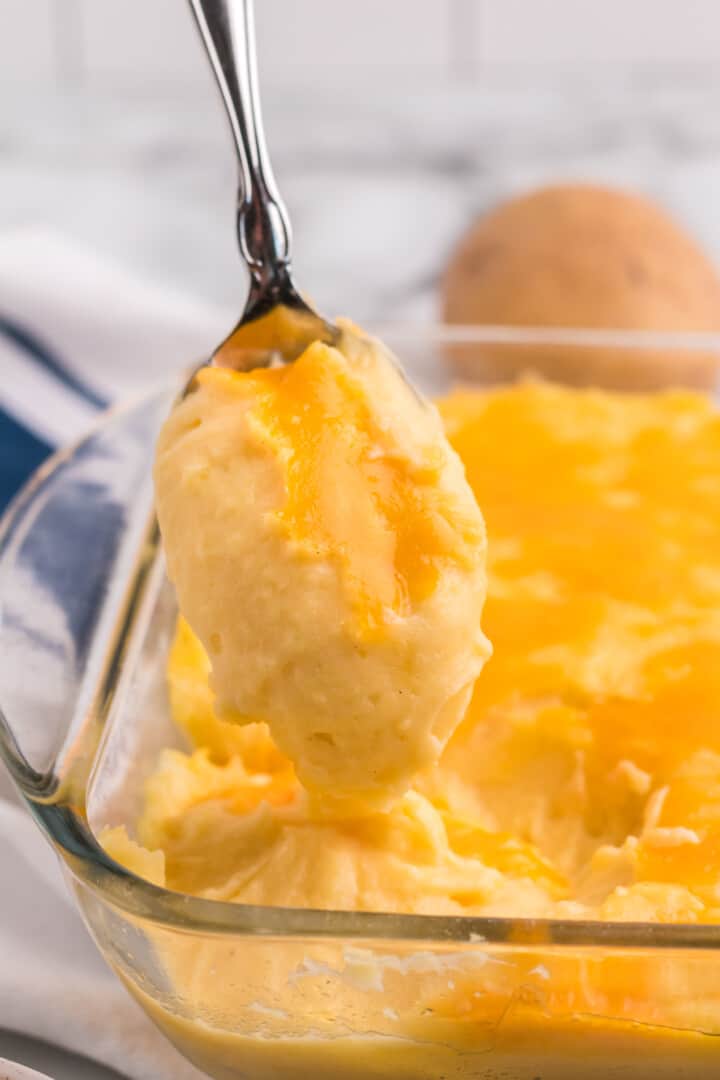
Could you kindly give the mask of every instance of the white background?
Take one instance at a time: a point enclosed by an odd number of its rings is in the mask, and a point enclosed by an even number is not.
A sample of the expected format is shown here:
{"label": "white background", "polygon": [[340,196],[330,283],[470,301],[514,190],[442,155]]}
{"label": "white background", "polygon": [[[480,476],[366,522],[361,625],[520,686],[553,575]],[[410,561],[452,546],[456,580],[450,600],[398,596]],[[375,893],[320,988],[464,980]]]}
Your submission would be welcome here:
{"label": "white background", "polygon": [[[332,85],[335,80],[415,76],[456,81],[516,69],[557,70],[624,67],[710,67],[720,62],[720,0],[355,0],[256,0],[263,78],[277,82],[305,80]],[[50,84],[104,87],[114,84],[204,84],[207,79],[185,0],[0,0],[0,81],[18,83],[42,80]]]}

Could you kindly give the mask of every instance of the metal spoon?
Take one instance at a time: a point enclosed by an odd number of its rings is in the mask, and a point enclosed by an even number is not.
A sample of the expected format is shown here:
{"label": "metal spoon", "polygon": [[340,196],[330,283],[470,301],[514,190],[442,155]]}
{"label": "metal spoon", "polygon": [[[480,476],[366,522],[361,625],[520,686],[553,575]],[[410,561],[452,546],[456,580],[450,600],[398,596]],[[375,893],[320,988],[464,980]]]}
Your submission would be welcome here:
{"label": "metal spoon", "polygon": [[236,327],[214,352],[211,362],[241,371],[279,362],[290,363],[313,341],[337,342],[341,331],[311,308],[300,295],[293,282],[291,268],[291,229],[288,213],[277,188],[267,152],[260,109],[252,0],[189,0],[225,106],[237,152],[240,169],[237,228],[240,251],[250,273],[250,289],[245,308]]}

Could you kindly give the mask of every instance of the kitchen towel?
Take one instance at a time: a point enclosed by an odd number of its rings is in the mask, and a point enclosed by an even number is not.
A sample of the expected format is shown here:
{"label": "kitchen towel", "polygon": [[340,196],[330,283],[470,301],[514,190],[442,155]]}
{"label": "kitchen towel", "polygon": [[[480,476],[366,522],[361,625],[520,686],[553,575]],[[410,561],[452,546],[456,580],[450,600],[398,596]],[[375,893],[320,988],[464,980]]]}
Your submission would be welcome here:
{"label": "kitchen towel", "polygon": [[0,234],[0,503],[4,504],[33,468],[54,448],[76,439],[95,421],[100,410],[115,399],[128,396],[205,356],[232,324],[232,313],[219,310],[177,293],[140,280],[131,273],[51,233],[34,230],[19,230]]}
{"label": "kitchen towel", "polygon": [[[80,437],[96,420],[105,403],[138,391],[204,356],[231,323],[232,315],[141,281],[128,272],[47,233],[26,230],[0,235],[0,500],[4,504],[39,462],[56,447]],[[197,1080],[201,1076],[164,1040],[101,959],[83,925],[61,875],[56,857],[13,793],[9,779],[0,764],[0,1026],[45,1040],[97,1060],[133,1080]]]}

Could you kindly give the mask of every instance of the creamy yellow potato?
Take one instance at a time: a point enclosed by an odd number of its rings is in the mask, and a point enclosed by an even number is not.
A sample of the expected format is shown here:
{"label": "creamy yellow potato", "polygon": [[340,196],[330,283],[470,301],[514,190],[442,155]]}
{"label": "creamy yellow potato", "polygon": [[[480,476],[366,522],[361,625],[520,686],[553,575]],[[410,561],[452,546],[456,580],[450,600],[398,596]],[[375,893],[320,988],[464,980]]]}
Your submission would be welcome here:
{"label": "creamy yellow potato", "polygon": [[406,788],[416,771],[435,762],[465,712],[474,682],[490,650],[479,624],[486,588],[484,523],[460,461],[446,439],[437,411],[414,394],[380,344],[345,326],[337,348],[315,342],[292,366],[241,373],[210,367],[199,373],[198,388],[173,411],[160,435],[155,470],[158,515],[168,567],[183,613],[207,651],[218,708],[238,722],[266,720],[277,745],[292,759],[304,784],[334,797],[346,795],[381,801]]}
{"label": "creamy yellow potato", "polygon": [[[482,622],[495,652],[477,681],[469,708],[438,760],[416,773],[408,789],[387,806],[334,804],[309,794],[267,723],[239,726],[219,715],[210,674],[213,658],[181,618],[167,667],[171,707],[189,747],[164,753],[149,781],[134,840],[122,828],[106,832],[104,845],[120,862],[169,888],[236,902],[402,912],[706,923],[720,920],[720,421],[711,401],[688,392],[636,397],[528,383],[507,389],[455,392],[439,404],[448,437],[461,459],[488,527],[488,596]],[[203,1067],[216,1077],[385,1076],[573,1080],[617,1074],[647,1080],[720,1076],[719,1030],[720,1008],[714,973],[700,956],[533,948],[498,952],[482,945],[395,954],[327,942],[246,942],[236,956],[223,942],[163,941],[157,946],[186,1017],[149,1005],[158,1022]],[[352,1029],[339,1031],[336,1017],[352,1018]]]}
{"label": "creamy yellow potato", "polygon": [[[207,1075],[220,1080],[440,1080],[633,1080],[714,1080],[720,1072],[720,1049],[713,1035],[660,1023],[656,1025],[617,1020],[610,1016],[553,1012],[532,1001],[527,983],[496,1003],[498,1014],[491,1019],[478,1011],[451,1018],[425,1019],[412,1033],[402,1029],[404,1016],[394,1025],[383,1018],[383,1011],[394,1015],[395,1010],[387,1006],[366,1032],[348,1033],[342,1037],[313,1034],[305,1037],[283,1034],[283,1024],[251,1010],[236,1030],[195,1022],[163,1008],[136,987],[129,988],[163,1032]],[[402,1034],[381,1029],[400,1026]]]}
{"label": "creamy yellow potato", "polygon": [[183,619],[168,664],[173,713],[195,748],[165,752],[148,784],[145,810],[137,829],[140,844],[164,858],[163,880],[174,889],[240,902],[355,909],[458,914],[549,915],[692,921],[717,919],[720,899],[720,676],[720,421],[709,400],[682,392],[644,398],[527,384],[510,389],[453,394],[439,408],[489,525],[489,593],[484,621],[496,652],[477,683],[469,710],[438,762],[417,773],[410,788],[390,806],[336,805],[306,791],[289,757],[278,746],[272,722],[238,726],[217,714],[208,653]]}

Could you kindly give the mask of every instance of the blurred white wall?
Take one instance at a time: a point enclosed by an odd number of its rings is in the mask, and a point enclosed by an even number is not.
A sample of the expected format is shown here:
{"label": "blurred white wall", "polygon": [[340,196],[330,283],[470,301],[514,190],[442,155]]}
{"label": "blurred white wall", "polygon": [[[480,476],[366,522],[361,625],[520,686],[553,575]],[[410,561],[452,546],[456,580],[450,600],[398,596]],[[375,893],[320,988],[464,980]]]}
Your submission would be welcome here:
{"label": "blurred white wall", "polygon": [[[515,70],[640,67],[709,67],[720,62],[720,0],[355,0],[256,0],[263,81],[332,83],[390,76],[452,81]],[[100,86],[157,83],[189,85],[208,82],[185,0],[0,0],[0,83],[41,81],[47,84]]]}

